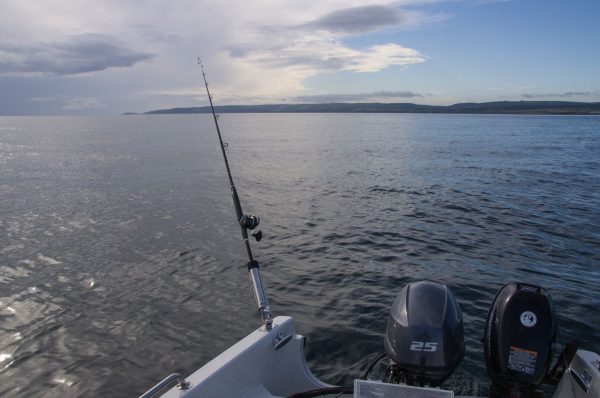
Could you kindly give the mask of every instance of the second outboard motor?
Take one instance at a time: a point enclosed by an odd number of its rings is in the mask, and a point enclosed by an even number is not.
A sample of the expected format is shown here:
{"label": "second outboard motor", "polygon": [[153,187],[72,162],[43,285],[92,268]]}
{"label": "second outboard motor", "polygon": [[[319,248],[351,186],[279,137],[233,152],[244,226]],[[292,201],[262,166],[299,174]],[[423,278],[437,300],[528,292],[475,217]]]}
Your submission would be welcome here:
{"label": "second outboard motor", "polygon": [[555,313],[551,299],[544,289],[534,285],[519,283],[511,283],[503,287],[498,293],[489,311],[483,340],[486,364],[492,384],[491,397],[506,397],[517,396],[528,397],[535,394],[535,390],[542,382],[548,371],[552,358],[557,329]]}
{"label": "second outboard motor", "polygon": [[392,305],[385,338],[386,353],[394,363],[391,367],[390,381],[416,385],[429,384],[440,384],[447,378],[461,361],[465,351],[462,312],[454,296],[446,285],[430,281],[420,281],[406,285],[394,301]]}

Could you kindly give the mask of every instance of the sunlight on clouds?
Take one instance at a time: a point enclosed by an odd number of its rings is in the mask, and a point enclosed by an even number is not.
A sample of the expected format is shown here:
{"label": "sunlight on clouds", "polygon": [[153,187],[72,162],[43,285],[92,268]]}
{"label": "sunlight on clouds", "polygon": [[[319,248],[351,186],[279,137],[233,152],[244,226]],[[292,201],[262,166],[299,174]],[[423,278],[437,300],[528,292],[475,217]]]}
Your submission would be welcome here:
{"label": "sunlight on clouds", "polygon": [[[240,44],[233,49],[213,56],[207,67],[207,73],[220,104],[241,103],[263,103],[271,101],[281,101],[302,95],[305,91],[304,82],[307,78],[322,74],[331,74],[341,70],[363,73],[380,71],[393,66],[403,66],[425,62],[427,57],[416,50],[391,43],[372,46],[364,50],[356,50],[344,45],[337,35],[324,31],[319,31],[308,34],[304,32],[288,32],[277,35],[263,31],[256,33],[251,44]],[[145,90],[137,94],[162,97],[185,98],[189,101],[204,101],[204,88],[192,89],[182,87],[151,90]]]}
{"label": "sunlight on clouds", "polygon": [[219,94],[222,99],[235,98],[240,98],[240,94],[244,93],[245,96],[262,98],[287,96],[291,93],[303,92],[304,88],[302,81],[306,78],[314,75],[314,71],[312,67],[302,64],[273,65],[269,63],[263,63],[252,57],[247,58],[231,64],[231,69],[240,72],[231,74],[231,77],[223,87]]}
{"label": "sunlight on clouds", "polygon": [[[221,69],[215,80],[222,98],[240,99],[240,94],[244,93],[248,98],[261,98],[262,103],[265,97],[275,99],[289,98],[303,94],[306,90],[304,83],[308,78],[324,74],[332,74],[339,71],[360,72],[378,72],[393,66],[404,66],[426,62],[427,57],[417,50],[405,47],[398,43],[376,43],[365,48],[353,48],[343,41],[349,36],[356,37],[357,30],[347,28],[356,19],[355,23],[361,23],[361,31],[375,31],[381,28],[406,27],[432,22],[433,18],[428,19],[425,13],[400,11],[397,3],[380,6],[374,6],[378,2],[339,1],[333,3],[300,6],[290,3],[273,7],[272,16],[261,16],[260,23],[249,29],[247,23],[238,25],[239,32],[244,31],[243,35],[233,30],[232,36],[238,39],[226,44],[225,51],[211,58]],[[301,11],[291,18],[286,14],[279,14],[284,9],[294,9]],[[382,17],[382,11],[389,12],[392,18]],[[377,11],[365,16],[363,10]],[[339,14],[345,17],[343,23],[339,21]],[[297,20],[300,14],[303,21]],[[226,73],[227,79],[222,79]]]}

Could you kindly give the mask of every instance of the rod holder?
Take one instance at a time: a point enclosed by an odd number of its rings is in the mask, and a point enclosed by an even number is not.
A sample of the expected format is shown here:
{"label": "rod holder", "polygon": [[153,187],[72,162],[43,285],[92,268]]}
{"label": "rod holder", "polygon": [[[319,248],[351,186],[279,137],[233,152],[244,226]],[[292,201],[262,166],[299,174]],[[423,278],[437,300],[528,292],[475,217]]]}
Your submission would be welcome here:
{"label": "rod holder", "polygon": [[262,279],[260,268],[257,261],[254,260],[248,263],[248,269],[253,286],[256,300],[261,317],[266,330],[270,330],[272,326],[272,314],[271,314],[267,296]]}

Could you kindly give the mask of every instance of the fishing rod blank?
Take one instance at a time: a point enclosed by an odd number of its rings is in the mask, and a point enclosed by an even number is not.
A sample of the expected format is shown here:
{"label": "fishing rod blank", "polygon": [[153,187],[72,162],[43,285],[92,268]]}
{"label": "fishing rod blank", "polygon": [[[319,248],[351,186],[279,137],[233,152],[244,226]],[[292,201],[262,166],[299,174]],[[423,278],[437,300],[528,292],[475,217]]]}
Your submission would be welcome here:
{"label": "fishing rod blank", "polygon": [[255,229],[259,225],[260,219],[254,215],[245,215],[242,210],[241,204],[233,180],[219,126],[218,119],[209,89],[203,65],[199,57],[197,62],[201,67],[204,82],[221,148],[230,184],[232,197],[237,219],[240,225],[243,239],[249,260],[247,264],[248,269],[253,286],[256,299],[263,323],[266,329],[270,330],[272,326],[272,317],[265,288],[262,280],[259,263],[253,257],[248,236],[248,229],[252,230],[251,234],[258,242],[262,236],[262,232]]}

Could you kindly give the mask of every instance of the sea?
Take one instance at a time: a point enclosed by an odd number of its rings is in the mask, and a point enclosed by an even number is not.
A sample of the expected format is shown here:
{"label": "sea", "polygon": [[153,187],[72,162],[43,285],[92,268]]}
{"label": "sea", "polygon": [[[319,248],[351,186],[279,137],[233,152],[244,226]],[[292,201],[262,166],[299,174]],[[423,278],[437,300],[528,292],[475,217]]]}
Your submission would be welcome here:
{"label": "sea", "polygon": [[[600,353],[600,116],[452,115],[418,114],[224,114],[219,120],[233,177],[245,212],[260,216],[263,240],[251,243],[255,258],[260,262],[273,314],[293,316],[298,332],[307,337],[305,356],[316,376],[331,384],[349,385],[384,351],[383,338],[391,304],[404,285],[412,281],[431,280],[448,285],[463,309],[466,355],[445,386],[464,394],[487,395],[488,383],[481,340],[488,309],[497,291],[508,282],[527,282],[544,287],[553,299],[560,331],[556,350],[573,338],[584,348]],[[0,397],[136,397],[173,371],[188,375],[261,325],[246,267],[247,258],[231,199],[229,184],[213,121],[209,114],[57,117],[0,117]],[[384,364],[371,377],[384,377]]]}

